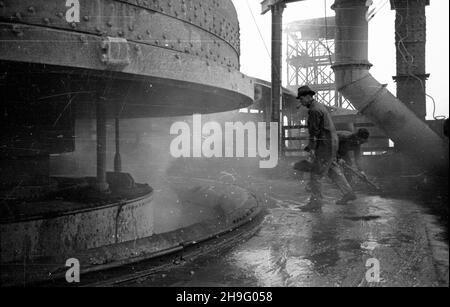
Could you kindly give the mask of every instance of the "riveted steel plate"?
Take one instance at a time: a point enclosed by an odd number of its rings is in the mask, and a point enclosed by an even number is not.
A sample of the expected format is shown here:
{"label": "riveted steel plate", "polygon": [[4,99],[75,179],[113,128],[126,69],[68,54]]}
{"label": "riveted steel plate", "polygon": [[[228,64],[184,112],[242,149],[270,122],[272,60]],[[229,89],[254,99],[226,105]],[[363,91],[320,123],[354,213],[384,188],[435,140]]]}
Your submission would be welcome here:
{"label": "riveted steel plate", "polygon": [[[0,1],[0,37],[2,41],[0,48],[0,61],[9,78],[18,81],[19,76],[31,71],[36,78],[27,78],[29,84],[23,84],[21,89],[42,87],[38,94],[28,93],[27,100],[39,100],[48,96],[56,97],[67,92],[67,81],[64,88],[50,82],[55,79],[69,81],[71,91],[83,92],[73,99],[74,104],[81,101],[88,103],[94,102],[92,96],[86,97],[85,93],[105,95],[106,101],[121,100],[127,107],[122,115],[140,117],[219,112],[234,109],[251,104],[254,92],[252,81],[239,72],[239,28],[236,13],[230,1],[205,1],[195,0],[163,1],[146,1],[80,0],[80,22],[67,22],[65,1],[53,0],[31,0],[27,1]],[[10,100],[22,99],[16,93],[11,93]],[[130,95],[120,95],[129,92],[131,87],[135,91]],[[110,95],[110,87],[119,92]],[[83,115],[91,112],[84,110]],[[123,58],[113,58],[119,55]]]}

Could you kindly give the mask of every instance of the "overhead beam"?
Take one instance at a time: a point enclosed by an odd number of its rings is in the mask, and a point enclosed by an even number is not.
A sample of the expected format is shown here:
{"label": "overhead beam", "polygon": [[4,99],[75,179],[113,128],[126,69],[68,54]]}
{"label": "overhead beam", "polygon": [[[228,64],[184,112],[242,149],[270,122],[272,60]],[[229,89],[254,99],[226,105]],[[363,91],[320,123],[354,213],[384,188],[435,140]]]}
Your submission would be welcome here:
{"label": "overhead beam", "polygon": [[261,3],[262,7],[262,15],[263,15],[270,11],[272,7],[278,4],[284,4],[301,1],[305,1],[303,0],[265,0]]}

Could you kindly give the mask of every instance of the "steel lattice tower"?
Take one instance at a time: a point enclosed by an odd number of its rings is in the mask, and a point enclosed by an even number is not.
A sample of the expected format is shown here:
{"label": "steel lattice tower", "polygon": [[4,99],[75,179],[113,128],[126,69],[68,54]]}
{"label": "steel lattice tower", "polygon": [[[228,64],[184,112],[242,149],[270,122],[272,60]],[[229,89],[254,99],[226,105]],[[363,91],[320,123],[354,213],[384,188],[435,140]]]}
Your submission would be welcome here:
{"label": "steel lattice tower", "polygon": [[290,23],[285,30],[287,38],[287,85],[290,90],[296,91],[298,87],[307,84],[317,91],[317,97],[318,101],[332,107],[339,107],[354,110],[354,107],[346,100],[336,90],[334,73],[332,69],[332,65],[335,57],[334,53],[335,47],[334,39],[335,37],[335,22],[334,17],[298,21]]}

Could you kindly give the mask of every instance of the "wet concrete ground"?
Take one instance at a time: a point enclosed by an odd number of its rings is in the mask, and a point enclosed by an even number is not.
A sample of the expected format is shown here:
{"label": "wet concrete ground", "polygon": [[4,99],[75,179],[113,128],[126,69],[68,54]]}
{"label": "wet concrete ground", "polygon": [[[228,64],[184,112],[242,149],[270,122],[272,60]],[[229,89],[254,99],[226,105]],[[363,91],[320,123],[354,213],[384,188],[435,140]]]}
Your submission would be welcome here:
{"label": "wet concrete ground", "polygon": [[[248,240],[233,243],[231,247],[210,253],[195,260],[182,262],[171,269],[159,272],[146,278],[124,285],[134,287],[172,286],[183,287],[227,286],[240,287],[267,286],[271,287],[324,286],[338,287],[345,286],[405,286],[409,287],[424,286],[448,286],[448,243],[443,238],[444,229],[435,216],[429,215],[424,207],[415,202],[359,193],[359,199],[346,206],[334,205],[340,194],[327,182],[325,192],[326,200],[322,210],[315,212],[302,212],[301,207],[305,205],[308,199],[308,194],[305,190],[306,183],[290,178],[270,179],[253,176],[234,178],[227,175],[222,180],[232,180],[258,194],[268,207],[267,214],[258,233]],[[366,265],[369,259],[376,259],[380,265],[380,281],[375,283],[365,278],[369,269]]]}

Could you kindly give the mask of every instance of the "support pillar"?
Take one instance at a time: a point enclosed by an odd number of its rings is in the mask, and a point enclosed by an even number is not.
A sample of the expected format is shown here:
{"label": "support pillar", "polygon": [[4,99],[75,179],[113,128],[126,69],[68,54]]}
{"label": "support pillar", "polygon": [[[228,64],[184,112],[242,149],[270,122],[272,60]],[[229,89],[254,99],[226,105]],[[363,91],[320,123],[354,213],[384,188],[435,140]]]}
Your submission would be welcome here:
{"label": "support pillar", "polygon": [[271,121],[274,122],[279,123],[279,142],[278,146],[280,154],[282,149],[282,128],[283,124],[281,119],[282,97],[282,82],[281,78],[282,74],[282,31],[283,33],[282,25],[284,8],[286,7],[285,3],[279,3],[271,6],[272,20],[272,84],[271,107]]}
{"label": "support pillar", "polygon": [[114,161],[114,172],[118,173],[122,172],[122,167],[120,151],[120,119],[118,115],[117,115],[115,119],[115,143],[116,149]]}
{"label": "support pillar", "polygon": [[104,192],[108,191],[109,187],[106,178],[106,171],[107,137],[106,114],[106,103],[103,98],[98,97],[96,104],[96,113],[97,135],[97,188],[100,192]]}

